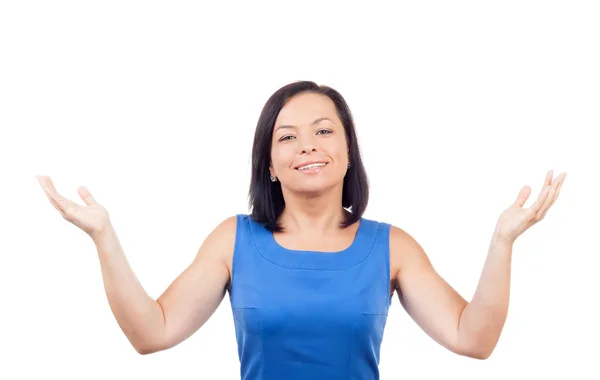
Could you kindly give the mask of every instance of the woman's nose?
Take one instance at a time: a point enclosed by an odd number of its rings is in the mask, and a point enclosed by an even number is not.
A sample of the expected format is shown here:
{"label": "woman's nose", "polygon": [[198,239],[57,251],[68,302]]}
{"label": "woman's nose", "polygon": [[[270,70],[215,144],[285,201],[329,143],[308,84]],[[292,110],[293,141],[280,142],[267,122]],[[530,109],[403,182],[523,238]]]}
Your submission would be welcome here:
{"label": "woman's nose", "polygon": [[315,145],[311,142],[306,142],[301,145],[301,153],[305,153],[317,151]]}

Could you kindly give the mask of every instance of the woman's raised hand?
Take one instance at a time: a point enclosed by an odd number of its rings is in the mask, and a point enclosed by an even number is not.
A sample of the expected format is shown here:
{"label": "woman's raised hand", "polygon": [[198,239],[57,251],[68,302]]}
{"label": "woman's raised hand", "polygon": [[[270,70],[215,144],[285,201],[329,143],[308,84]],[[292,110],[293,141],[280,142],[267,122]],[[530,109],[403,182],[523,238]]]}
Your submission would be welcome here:
{"label": "woman's raised hand", "polygon": [[546,173],[544,184],[536,201],[528,208],[523,207],[531,193],[531,188],[528,186],[523,187],[519,193],[514,203],[500,215],[497,223],[496,230],[497,236],[506,239],[512,242],[525,231],[543,219],[548,211],[558,198],[562,185],[566,177],[567,173],[562,173],[553,178],[553,171],[551,170]]}
{"label": "woman's raised hand", "polygon": [[57,192],[51,179],[47,176],[36,176],[41,186],[51,203],[61,214],[65,219],[81,229],[92,237],[105,230],[109,224],[109,216],[107,211],[103,206],[96,202],[86,187],[79,187],[78,193],[87,206],[83,206],[63,197]]}

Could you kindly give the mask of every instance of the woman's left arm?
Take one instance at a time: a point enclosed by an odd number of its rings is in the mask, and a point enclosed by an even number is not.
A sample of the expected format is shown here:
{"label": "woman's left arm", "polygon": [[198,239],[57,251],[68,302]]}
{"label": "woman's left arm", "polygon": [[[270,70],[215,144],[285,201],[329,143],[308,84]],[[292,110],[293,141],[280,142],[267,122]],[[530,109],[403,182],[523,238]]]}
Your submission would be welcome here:
{"label": "woman's left arm", "polygon": [[479,359],[485,359],[489,357],[497,344],[507,316],[509,301],[512,250],[515,239],[533,225],[542,220],[557,198],[566,175],[564,172],[552,181],[553,172],[549,171],[538,199],[529,209],[523,207],[531,192],[529,186],[524,187],[513,204],[500,215],[492,237],[489,250],[478,285],[472,300],[468,303],[436,272],[423,249],[409,234],[397,227],[392,227],[390,233],[390,253],[399,264],[394,278],[401,304],[420,327],[432,338],[445,347],[457,354]]}

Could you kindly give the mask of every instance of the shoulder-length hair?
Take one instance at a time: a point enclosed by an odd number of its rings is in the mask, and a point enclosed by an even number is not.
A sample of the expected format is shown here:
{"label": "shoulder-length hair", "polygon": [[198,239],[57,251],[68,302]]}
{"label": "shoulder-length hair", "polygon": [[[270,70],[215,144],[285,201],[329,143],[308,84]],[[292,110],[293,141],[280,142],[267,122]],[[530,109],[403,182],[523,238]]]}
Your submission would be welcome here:
{"label": "shoulder-length hair", "polygon": [[311,81],[297,81],[284,86],[271,95],[263,107],[256,127],[252,152],[251,182],[249,192],[249,206],[251,210],[250,217],[270,231],[275,232],[283,231],[278,221],[285,205],[280,182],[271,182],[269,168],[271,160],[272,137],[274,125],[279,113],[288,100],[295,95],[307,92],[321,94],[330,98],[335,105],[338,116],[342,122],[345,131],[350,160],[350,166],[344,178],[342,201],[342,206],[350,212],[341,226],[345,228],[360,220],[367,206],[369,194],[368,180],[359,149],[353,118],[347,103],[340,93],[330,87],[317,84]]}

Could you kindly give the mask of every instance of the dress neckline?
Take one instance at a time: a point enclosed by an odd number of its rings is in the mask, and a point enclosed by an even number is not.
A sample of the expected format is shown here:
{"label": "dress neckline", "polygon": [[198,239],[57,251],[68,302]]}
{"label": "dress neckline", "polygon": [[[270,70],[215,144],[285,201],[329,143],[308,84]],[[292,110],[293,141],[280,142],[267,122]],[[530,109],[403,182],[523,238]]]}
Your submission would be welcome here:
{"label": "dress neckline", "polygon": [[254,242],[260,254],[267,260],[276,265],[292,269],[319,270],[342,270],[357,265],[369,256],[376,240],[376,236],[379,229],[379,223],[365,218],[361,218],[354,238],[350,246],[342,250],[334,252],[290,249],[282,246],[275,239],[274,234],[262,225],[249,218],[250,228]]}

